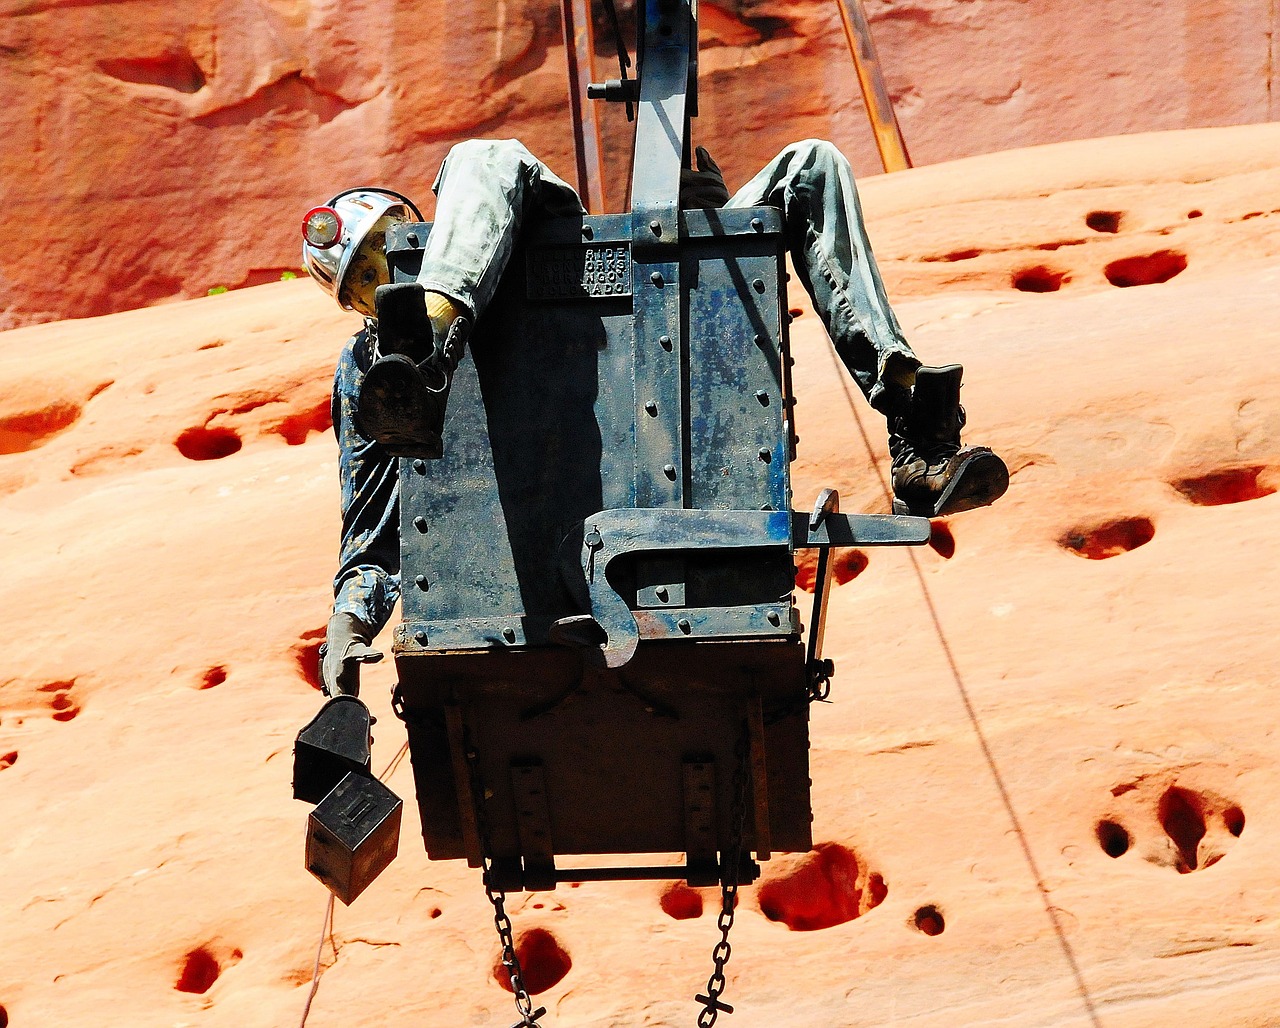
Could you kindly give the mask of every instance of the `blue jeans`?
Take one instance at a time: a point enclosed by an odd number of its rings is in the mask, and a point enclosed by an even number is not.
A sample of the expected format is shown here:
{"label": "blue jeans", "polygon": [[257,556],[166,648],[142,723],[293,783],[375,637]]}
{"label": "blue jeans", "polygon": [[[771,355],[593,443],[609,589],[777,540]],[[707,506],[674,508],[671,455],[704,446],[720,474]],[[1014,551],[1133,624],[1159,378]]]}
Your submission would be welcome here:
{"label": "blue jeans", "polygon": [[[842,361],[872,406],[887,412],[893,388],[921,365],[907,342],[889,304],[868,240],[850,164],[831,143],[808,139],[788,146],[727,202],[729,207],[772,206],[782,211],[795,269]],[[577,193],[516,140],[473,140],[453,146],[432,187],[439,197],[436,218],[426,244],[419,281],[426,288],[449,297],[477,318],[492,298],[516,244],[523,221],[534,210],[560,217],[585,213]],[[376,632],[387,622],[400,592],[397,461],[358,433],[350,417],[361,380],[372,358],[368,330],[347,341],[335,375],[333,414],[339,444],[343,519],[339,568],[335,581],[335,611],[353,613]]]}

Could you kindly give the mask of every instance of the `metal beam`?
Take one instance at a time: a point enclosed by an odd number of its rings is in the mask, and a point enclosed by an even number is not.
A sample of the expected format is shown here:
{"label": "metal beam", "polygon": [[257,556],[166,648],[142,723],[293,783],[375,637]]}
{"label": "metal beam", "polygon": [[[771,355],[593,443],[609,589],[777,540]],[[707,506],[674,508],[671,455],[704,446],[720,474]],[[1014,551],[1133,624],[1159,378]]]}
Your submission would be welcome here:
{"label": "metal beam", "polygon": [[589,0],[562,0],[562,15],[568,72],[569,98],[575,148],[577,187],[584,204],[591,214],[606,213],[601,136],[596,107],[586,102],[588,85],[594,78],[594,43]]}

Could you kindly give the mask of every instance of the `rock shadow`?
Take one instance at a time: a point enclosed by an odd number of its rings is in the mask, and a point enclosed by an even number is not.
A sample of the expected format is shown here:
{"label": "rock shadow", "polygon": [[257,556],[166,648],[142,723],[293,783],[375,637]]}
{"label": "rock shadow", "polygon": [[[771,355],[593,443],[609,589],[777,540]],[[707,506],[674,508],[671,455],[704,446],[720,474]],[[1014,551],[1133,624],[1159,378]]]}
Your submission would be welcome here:
{"label": "rock shadow", "polygon": [[313,689],[321,690],[321,683],[319,665],[319,653],[326,636],[326,629],[322,627],[304,633],[291,649],[299,671],[303,678]]}

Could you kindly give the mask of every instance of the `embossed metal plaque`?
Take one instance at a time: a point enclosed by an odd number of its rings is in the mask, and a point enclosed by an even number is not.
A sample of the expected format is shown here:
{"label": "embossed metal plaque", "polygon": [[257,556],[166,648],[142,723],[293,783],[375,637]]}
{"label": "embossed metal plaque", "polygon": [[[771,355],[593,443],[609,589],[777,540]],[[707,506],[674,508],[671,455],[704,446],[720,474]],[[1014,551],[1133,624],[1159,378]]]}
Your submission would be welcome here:
{"label": "embossed metal plaque", "polygon": [[629,246],[623,243],[602,243],[562,247],[531,247],[526,254],[527,299],[532,300],[557,300],[625,297],[631,294],[631,264]]}

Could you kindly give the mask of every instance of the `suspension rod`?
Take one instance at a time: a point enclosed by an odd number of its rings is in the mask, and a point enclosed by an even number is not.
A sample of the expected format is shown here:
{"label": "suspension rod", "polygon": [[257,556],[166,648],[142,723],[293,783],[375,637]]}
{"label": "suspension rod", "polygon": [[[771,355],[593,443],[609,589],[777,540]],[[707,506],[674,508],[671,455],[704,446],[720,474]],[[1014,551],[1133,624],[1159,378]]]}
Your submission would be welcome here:
{"label": "suspension rod", "polygon": [[836,0],[846,38],[854,64],[884,170],[890,172],[909,169],[912,164],[887,88],[863,5],[861,0]]}

